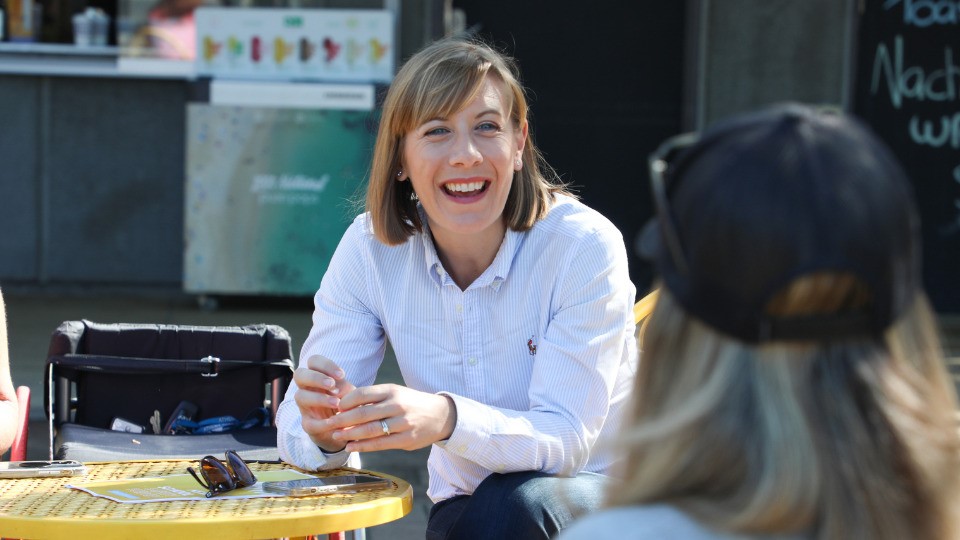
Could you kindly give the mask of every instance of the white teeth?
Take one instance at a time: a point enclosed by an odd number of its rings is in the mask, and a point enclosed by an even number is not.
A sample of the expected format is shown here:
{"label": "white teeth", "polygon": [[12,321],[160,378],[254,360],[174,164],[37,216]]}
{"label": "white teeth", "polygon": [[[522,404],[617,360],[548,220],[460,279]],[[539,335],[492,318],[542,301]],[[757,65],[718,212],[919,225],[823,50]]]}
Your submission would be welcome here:
{"label": "white teeth", "polygon": [[454,192],[470,192],[479,190],[483,187],[484,183],[482,182],[472,182],[470,183],[456,183],[448,184],[445,186],[447,190]]}

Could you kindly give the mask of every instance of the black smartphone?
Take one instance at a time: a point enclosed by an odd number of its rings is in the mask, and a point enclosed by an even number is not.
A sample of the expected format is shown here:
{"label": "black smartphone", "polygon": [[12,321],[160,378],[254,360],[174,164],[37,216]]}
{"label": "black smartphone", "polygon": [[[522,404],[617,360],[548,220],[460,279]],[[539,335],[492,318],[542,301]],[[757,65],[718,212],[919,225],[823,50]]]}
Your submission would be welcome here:
{"label": "black smartphone", "polygon": [[280,481],[264,482],[263,487],[265,491],[284,494],[290,496],[301,496],[321,494],[344,493],[381,489],[392,487],[392,481],[370,475],[346,475],[339,476]]}

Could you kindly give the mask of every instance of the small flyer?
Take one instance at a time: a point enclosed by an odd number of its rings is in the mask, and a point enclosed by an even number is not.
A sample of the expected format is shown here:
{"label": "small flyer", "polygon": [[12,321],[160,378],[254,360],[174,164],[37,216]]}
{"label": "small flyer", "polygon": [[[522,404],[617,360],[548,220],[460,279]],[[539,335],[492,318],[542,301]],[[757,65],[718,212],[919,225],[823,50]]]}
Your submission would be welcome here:
{"label": "small flyer", "polygon": [[66,487],[121,503],[139,503],[223,499],[242,499],[262,497],[278,497],[284,494],[265,492],[262,488],[263,482],[313,478],[313,476],[293,470],[256,472],[258,482],[252,486],[229,491],[210,498],[206,497],[206,491],[190,474],[182,474],[162,476],[87,482],[67,485]]}

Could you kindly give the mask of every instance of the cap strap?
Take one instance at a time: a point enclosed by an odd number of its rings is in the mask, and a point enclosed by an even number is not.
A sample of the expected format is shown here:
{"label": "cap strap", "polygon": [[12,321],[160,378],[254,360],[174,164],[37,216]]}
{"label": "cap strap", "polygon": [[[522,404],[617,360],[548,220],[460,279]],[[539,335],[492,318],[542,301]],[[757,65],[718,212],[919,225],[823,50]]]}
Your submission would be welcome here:
{"label": "cap strap", "polygon": [[770,318],[761,321],[755,341],[760,342],[785,341],[828,341],[836,339],[861,336],[866,337],[875,337],[882,334],[882,329],[878,331],[874,317],[868,313],[855,313],[853,314],[829,314],[813,316],[782,318]]}

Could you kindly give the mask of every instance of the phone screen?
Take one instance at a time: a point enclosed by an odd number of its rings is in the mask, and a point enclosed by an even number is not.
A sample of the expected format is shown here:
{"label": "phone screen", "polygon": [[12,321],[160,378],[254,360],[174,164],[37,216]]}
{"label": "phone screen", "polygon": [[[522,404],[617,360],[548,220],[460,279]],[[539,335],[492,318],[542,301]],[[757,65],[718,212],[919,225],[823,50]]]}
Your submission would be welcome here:
{"label": "phone screen", "polygon": [[393,486],[389,480],[369,475],[347,475],[341,476],[270,482],[265,482],[263,487],[267,491],[282,493],[289,495],[303,495],[328,493],[362,491],[366,490],[387,488]]}
{"label": "phone screen", "polygon": [[318,485],[327,486],[359,485],[375,483],[382,483],[383,479],[377,477],[360,475],[348,475],[346,476],[341,476],[296,480],[290,481],[292,486],[299,487],[306,487]]}

